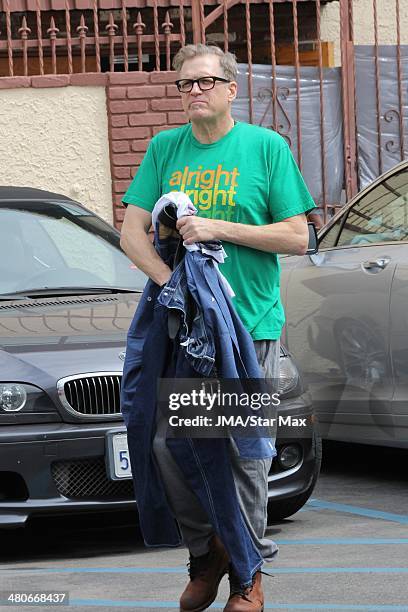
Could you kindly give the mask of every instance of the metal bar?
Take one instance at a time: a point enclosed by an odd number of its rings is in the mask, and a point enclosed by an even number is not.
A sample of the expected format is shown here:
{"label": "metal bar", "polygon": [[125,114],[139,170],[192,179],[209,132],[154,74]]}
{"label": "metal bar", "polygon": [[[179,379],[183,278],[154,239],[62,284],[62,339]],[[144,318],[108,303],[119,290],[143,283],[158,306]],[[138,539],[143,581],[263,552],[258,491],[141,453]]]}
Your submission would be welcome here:
{"label": "metal bar", "polygon": [[93,385],[94,391],[93,399],[93,403],[95,406],[95,414],[102,414],[99,412],[98,395],[98,391],[97,391],[95,378],[96,377],[92,376],[91,381]]}
{"label": "metal bar", "polygon": [[320,101],[320,133],[321,155],[322,194],[323,202],[324,223],[328,222],[326,195],[326,169],[325,142],[324,119],[324,103],[323,80],[322,44],[321,41],[321,7],[320,0],[316,0],[317,35],[318,45],[318,57]]}
{"label": "metal bar", "polygon": [[275,38],[274,15],[274,0],[269,0],[269,22],[271,45],[271,55],[272,77],[272,110],[273,128],[276,132],[278,128],[277,121],[277,97],[276,74],[276,53]]}
{"label": "metal bar", "polygon": [[60,31],[56,27],[54,17],[51,17],[50,23],[50,27],[48,28],[47,33],[50,37],[51,52],[52,66],[52,72],[54,75],[57,74],[57,69],[56,46],[56,40],[57,32]]}
{"label": "metal bar", "polygon": [[13,76],[14,74],[13,62],[12,39],[11,21],[10,6],[10,0],[5,0],[6,10],[6,22],[7,40],[8,62],[9,72],[9,76]]}
{"label": "metal bar", "polygon": [[84,413],[86,413],[83,411],[86,411],[85,396],[84,387],[82,379],[79,379],[81,395],[82,399],[82,407],[79,402],[78,405],[78,409]]}
{"label": "metal bar", "polygon": [[106,383],[107,387],[107,401],[109,408],[109,413],[111,413],[111,408],[113,400],[112,399],[111,395],[112,384],[110,378],[112,377],[108,376],[105,376]]}
{"label": "metal bar", "polygon": [[341,36],[342,92],[344,143],[345,177],[346,193],[348,201],[357,193],[357,173],[356,154],[357,150],[356,127],[355,73],[353,31],[353,13],[352,0],[343,0],[340,4],[340,34]]}
{"label": "metal bar", "polygon": [[127,73],[129,69],[128,62],[128,40],[127,17],[127,13],[126,4],[125,0],[121,0],[122,2],[122,32],[124,40],[123,46],[124,54],[124,69]]}
{"label": "metal bar", "polygon": [[99,34],[98,11],[98,0],[93,0],[93,18],[94,28],[95,46],[96,64],[96,68],[97,72],[101,72],[100,48]]}
{"label": "metal bar", "polygon": [[293,27],[294,35],[295,64],[296,88],[296,104],[297,126],[297,147],[298,165],[301,172],[302,170],[302,159],[301,136],[301,121],[300,98],[300,71],[299,50],[298,27],[297,0],[292,0]]}
{"label": "metal bar", "polygon": [[[92,10],[92,0],[69,0],[69,6],[70,10]],[[23,12],[30,9],[34,0],[13,0],[11,12]],[[45,12],[52,10],[57,10],[61,4],[61,0],[40,0],[41,10]],[[103,10],[110,10],[121,9],[121,0],[103,0]],[[145,8],[150,3],[145,0],[127,0],[127,6],[134,8]],[[159,0],[159,6],[169,8],[178,6],[178,0]],[[265,0],[250,0],[251,4],[263,4]],[[288,2],[288,0],[273,0],[277,4],[281,3],[283,4]],[[238,2],[235,0],[229,0],[229,7]],[[310,2],[310,0],[298,0],[298,2]]]}
{"label": "metal bar", "polygon": [[69,384],[65,384],[64,386],[64,390],[65,396],[69,404],[72,406],[72,398],[71,389]]}
{"label": "metal bar", "polygon": [[86,386],[87,400],[89,408],[90,409],[85,411],[89,414],[94,414],[93,408],[92,397],[90,387],[89,379],[87,378],[84,379]]}
{"label": "metal bar", "polygon": [[[203,25],[204,31],[215,21],[223,14],[224,8],[222,4],[208,14],[204,19]],[[229,10],[233,6],[242,2],[242,0],[226,0],[227,10]],[[191,0],[193,7],[193,3],[197,0]],[[261,0],[262,4],[265,0]]]}
{"label": "metal bar", "polygon": [[181,46],[184,46],[186,41],[185,32],[185,28],[184,7],[184,0],[180,0],[179,14],[180,22],[180,32]]}
{"label": "metal bar", "polygon": [[200,0],[191,0],[192,16],[193,41],[194,45],[201,42],[202,32],[202,28],[206,29],[206,24],[201,24]]}
{"label": "metal bar", "polygon": [[85,20],[82,12],[80,20],[80,25],[76,28],[79,33],[80,44],[81,66],[81,72],[84,73],[86,72],[86,33],[88,29],[85,24]]}
{"label": "metal bar", "polygon": [[404,158],[404,133],[403,110],[402,78],[401,46],[400,21],[400,5],[399,0],[396,0],[396,15],[397,37],[397,74],[399,110],[399,119],[400,141],[400,156],[401,162]]}
{"label": "metal bar", "polygon": [[109,413],[109,409],[108,392],[107,387],[106,376],[100,376],[98,379],[100,384],[101,404],[103,411],[104,415]]}
{"label": "metal bar", "polygon": [[353,158],[353,196],[357,194],[358,190],[358,174],[357,143],[357,111],[356,88],[355,52],[354,43],[353,5],[354,0],[349,0],[348,15],[349,22],[350,42],[348,46],[348,51],[349,57],[348,61],[351,68],[351,79],[352,101],[353,105],[352,110],[353,113],[351,126],[352,130],[352,144],[351,151]]}
{"label": "metal bar", "polygon": [[170,40],[168,36],[166,36],[166,71],[170,71],[171,69],[171,65],[170,46]]}
{"label": "metal bar", "polygon": [[22,24],[18,32],[19,32],[22,41],[23,59],[23,68],[24,76],[28,76],[28,60],[27,43],[28,35],[32,31],[28,28],[26,18],[24,15],[22,19]]}
{"label": "metal bar", "polygon": [[[76,401],[72,393],[72,401],[71,405],[74,409],[75,407],[78,408],[79,406],[79,402],[78,387],[76,379],[71,382],[73,383],[73,387],[75,391],[75,395]],[[75,402],[74,404],[74,400]]]}
{"label": "metal bar", "polygon": [[97,414],[104,414],[104,409],[103,396],[102,389],[101,378],[99,375],[98,377],[94,377],[93,379],[95,386],[95,394],[96,410]]}
{"label": "metal bar", "polygon": [[43,45],[42,42],[42,32],[41,13],[41,9],[40,0],[37,0],[36,5],[36,16],[37,30],[38,48],[40,75],[44,75]]}
{"label": "metal bar", "polygon": [[200,0],[200,34],[201,38],[200,42],[205,43],[205,33],[204,22],[205,18],[204,1]]}
{"label": "metal bar", "polygon": [[154,25],[155,49],[156,71],[160,71],[160,55],[159,36],[158,15],[158,11],[157,0],[153,0],[153,17]]}
{"label": "metal bar", "polygon": [[251,34],[250,11],[250,4],[249,0],[245,0],[245,12],[246,32],[247,44],[248,66],[248,85],[249,107],[249,119],[250,123],[253,123],[253,84],[252,61],[252,45]]}
{"label": "metal bar", "polygon": [[69,0],[65,0],[65,13],[66,31],[67,41],[68,63],[68,67],[69,75],[73,73],[72,47],[71,34],[70,16],[69,5]]}
{"label": "metal bar", "polygon": [[174,27],[170,19],[169,13],[170,12],[166,11],[164,24],[163,22],[162,27],[164,30],[165,41],[166,57],[166,71],[170,71],[171,67],[170,44],[170,39],[171,29]]}
{"label": "metal bar", "polygon": [[[37,40],[27,40],[27,49],[37,49]],[[116,35],[112,37],[114,40],[114,44],[119,46],[123,44],[123,36]],[[99,40],[101,45],[109,45],[110,37],[108,36],[100,36]],[[154,35],[146,35],[148,34],[142,36],[144,42],[154,43],[155,39]],[[12,40],[12,48],[18,51],[21,49],[21,42],[18,40]],[[171,34],[169,37],[171,42],[180,42],[180,34]],[[96,42],[93,36],[86,36],[87,46],[92,46]],[[66,42],[62,39],[56,39],[55,43],[57,47],[66,47]],[[80,37],[71,38],[72,46],[80,46]],[[50,41],[44,38],[43,43],[43,49],[50,48]],[[0,50],[7,49],[7,42],[0,42]],[[165,43],[165,34],[159,34],[159,42]],[[127,37],[131,43],[138,41],[136,36],[131,37]]]}
{"label": "metal bar", "polygon": [[229,36],[228,27],[228,8],[227,4],[228,0],[223,0],[223,18],[224,40],[224,52],[228,52],[228,34]]}
{"label": "metal bar", "polygon": [[373,0],[374,37],[375,40],[374,45],[375,73],[376,108],[377,116],[376,118],[377,130],[377,143],[378,165],[379,175],[383,173],[383,168],[381,146],[381,127],[380,94],[381,96],[380,87],[379,60],[378,43],[378,27],[377,4],[377,0]]}
{"label": "metal bar", "polygon": [[137,19],[135,24],[133,26],[136,35],[138,54],[138,70],[141,71],[143,70],[142,45],[143,37],[143,30],[147,26],[143,23],[140,10],[137,15]]}
{"label": "metal bar", "polygon": [[112,385],[113,397],[113,401],[114,411],[116,414],[117,410],[117,404],[116,389],[115,380],[114,376],[111,376]]}
{"label": "metal bar", "polygon": [[116,24],[114,22],[113,12],[109,12],[109,21],[105,29],[108,31],[109,43],[109,68],[110,72],[114,72],[114,54],[115,36],[115,32],[117,28]]}

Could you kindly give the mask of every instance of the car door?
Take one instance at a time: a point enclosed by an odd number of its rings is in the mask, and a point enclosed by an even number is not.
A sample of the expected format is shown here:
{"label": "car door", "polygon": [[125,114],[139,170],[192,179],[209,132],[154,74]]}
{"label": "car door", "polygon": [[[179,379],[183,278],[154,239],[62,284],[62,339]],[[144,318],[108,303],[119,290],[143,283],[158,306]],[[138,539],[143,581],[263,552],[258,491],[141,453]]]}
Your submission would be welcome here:
{"label": "car door", "polygon": [[407,399],[408,389],[408,170],[393,177],[391,185],[398,197],[395,215],[397,215],[401,233],[401,241],[399,247],[395,252],[396,269],[393,279],[391,291],[390,320],[390,343],[391,359],[395,384],[392,408],[393,418],[393,435],[390,442],[397,446],[408,447],[408,403]]}
{"label": "car door", "polygon": [[390,300],[392,281],[403,246],[401,242],[406,236],[405,227],[401,220],[401,194],[395,187],[396,180],[392,174],[364,192],[342,212],[319,238],[319,252],[315,255],[302,257],[291,273],[285,290],[286,319],[285,342],[297,360],[312,392],[324,436],[329,438],[372,443],[389,440],[393,435],[394,422],[391,405],[394,385],[391,362],[390,343]]}

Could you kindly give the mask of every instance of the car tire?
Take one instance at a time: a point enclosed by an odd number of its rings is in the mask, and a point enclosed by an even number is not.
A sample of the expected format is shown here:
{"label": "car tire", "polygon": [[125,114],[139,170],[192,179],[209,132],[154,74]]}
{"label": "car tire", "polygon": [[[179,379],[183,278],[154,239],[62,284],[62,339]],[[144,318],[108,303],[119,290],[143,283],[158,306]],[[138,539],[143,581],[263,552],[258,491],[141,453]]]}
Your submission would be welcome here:
{"label": "car tire", "polygon": [[322,456],[322,440],[319,432],[315,429],[313,442],[315,457],[315,464],[311,482],[307,489],[302,493],[298,495],[280,500],[271,500],[268,504],[268,524],[271,523],[280,521],[296,513],[302,508],[309,498],[312,493],[317,481],[320,471]]}

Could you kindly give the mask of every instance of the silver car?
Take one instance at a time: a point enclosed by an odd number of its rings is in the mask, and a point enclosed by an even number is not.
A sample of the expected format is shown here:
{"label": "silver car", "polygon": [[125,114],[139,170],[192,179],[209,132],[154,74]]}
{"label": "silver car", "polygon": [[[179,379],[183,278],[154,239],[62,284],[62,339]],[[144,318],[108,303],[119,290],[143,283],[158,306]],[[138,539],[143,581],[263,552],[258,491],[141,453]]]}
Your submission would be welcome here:
{"label": "silver car", "polygon": [[376,180],[344,207],[318,235],[318,251],[313,255],[281,257],[282,275],[281,290],[286,310],[287,321],[282,340],[297,362],[310,388],[320,422],[323,438],[404,448],[408,448],[408,162],[403,162]]}

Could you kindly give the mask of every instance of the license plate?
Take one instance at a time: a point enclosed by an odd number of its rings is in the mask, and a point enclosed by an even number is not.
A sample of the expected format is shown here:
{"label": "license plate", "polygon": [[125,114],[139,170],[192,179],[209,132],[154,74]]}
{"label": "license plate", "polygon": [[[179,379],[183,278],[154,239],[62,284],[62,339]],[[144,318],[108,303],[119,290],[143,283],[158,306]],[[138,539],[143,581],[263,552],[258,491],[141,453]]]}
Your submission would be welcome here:
{"label": "license plate", "polygon": [[107,466],[109,475],[112,480],[129,479],[132,477],[129,454],[127,439],[127,433],[119,433],[107,432]]}

